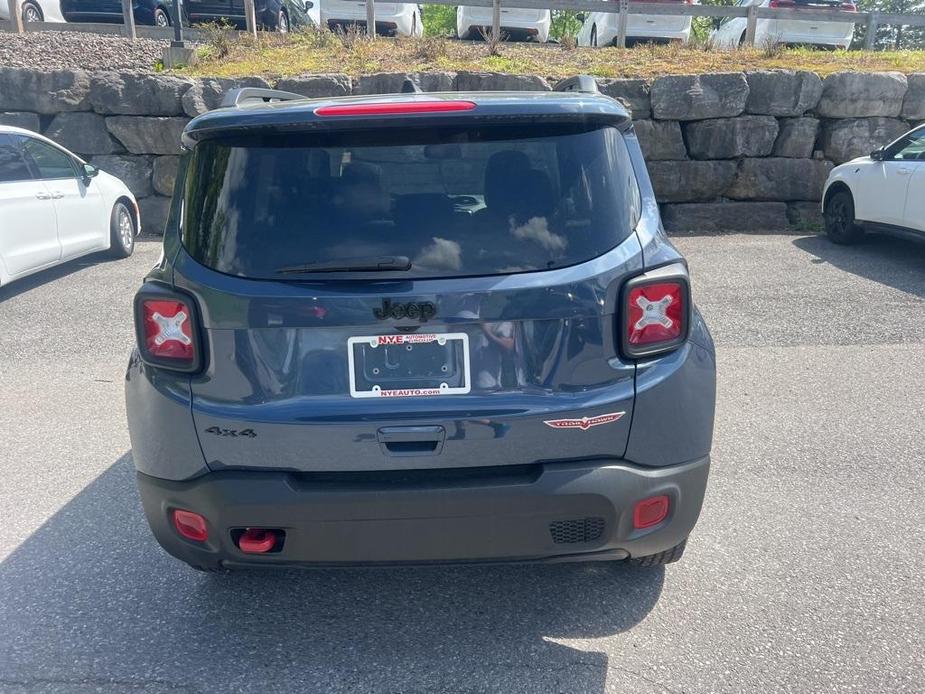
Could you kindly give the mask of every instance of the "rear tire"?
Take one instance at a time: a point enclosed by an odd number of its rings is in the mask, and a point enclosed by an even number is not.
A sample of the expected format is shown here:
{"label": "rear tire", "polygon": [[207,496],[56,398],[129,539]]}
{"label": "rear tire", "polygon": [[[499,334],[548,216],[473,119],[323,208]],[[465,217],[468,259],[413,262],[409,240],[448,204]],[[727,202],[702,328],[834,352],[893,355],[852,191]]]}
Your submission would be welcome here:
{"label": "rear tire", "polygon": [[288,34],[290,30],[288,14],[284,10],[280,10],[277,20],[277,33]]}
{"label": "rear tire", "polygon": [[836,244],[846,245],[857,243],[863,236],[863,229],[855,223],[855,212],[852,194],[846,190],[839,190],[831,195],[825,203],[824,214],[825,231],[829,239]]}
{"label": "rear tire", "polygon": [[592,26],[589,42],[590,47],[598,47],[597,34],[596,25]]}
{"label": "rear tire", "polygon": [[110,247],[109,254],[115,258],[126,258],[132,255],[135,244],[136,224],[133,216],[126,203],[120,201],[115,204],[112,211],[110,222]]}
{"label": "rear tire", "polygon": [[40,22],[44,21],[43,12],[37,3],[29,1],[31,2],[25,2],[22,6],[22,20],[27,23],[32,22]]}
{"label": "rear tire", "polygon": [[635,557],[625,560],[625,564],[636,567],[651,567],[669,564],[680,560],[683,555],[686,545],[687,539],[670,549],[657,554],[639,557]]}
{"label": "rear tire", "polygon": [[154,16],[154,25],[161,28],[167,28],[171,26],[170,14],[162,7],[158,7],[155,11]]}

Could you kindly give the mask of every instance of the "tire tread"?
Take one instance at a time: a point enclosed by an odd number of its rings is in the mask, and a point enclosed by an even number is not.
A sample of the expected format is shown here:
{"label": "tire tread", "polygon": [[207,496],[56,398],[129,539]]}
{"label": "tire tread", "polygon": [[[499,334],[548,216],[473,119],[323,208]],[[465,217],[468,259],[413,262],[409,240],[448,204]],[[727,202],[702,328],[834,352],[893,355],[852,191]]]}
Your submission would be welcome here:
{"label": "tire tread", "polygon": [[683,555],[685,550],[687,539],[669,549],[656,554],[639,557],[634,557],[626,560],[627,564],[638,567],[652,567],[677,562]]}

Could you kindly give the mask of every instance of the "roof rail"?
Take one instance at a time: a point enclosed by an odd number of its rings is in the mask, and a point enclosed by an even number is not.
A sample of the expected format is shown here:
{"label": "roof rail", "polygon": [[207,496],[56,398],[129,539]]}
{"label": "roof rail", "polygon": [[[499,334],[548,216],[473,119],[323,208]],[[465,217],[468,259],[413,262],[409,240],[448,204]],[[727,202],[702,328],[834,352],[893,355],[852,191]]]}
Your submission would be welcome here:
{"label": "roof rail", "polygon": [[579,75],[559,81],[553,88],[553,91],[570,92],[579,92],[583,93],[596,94],[600,93],[598,87],[597,83],[594,78],[588,75]]}
{"label": "roof rail", "polygon": [[224,96],[219,107],[237,107],[249,101],[261,101],[265,103],[276,101],[304,100],[306,96],[289,92],[270,89],[251,87],[246,87],[229,90]]}

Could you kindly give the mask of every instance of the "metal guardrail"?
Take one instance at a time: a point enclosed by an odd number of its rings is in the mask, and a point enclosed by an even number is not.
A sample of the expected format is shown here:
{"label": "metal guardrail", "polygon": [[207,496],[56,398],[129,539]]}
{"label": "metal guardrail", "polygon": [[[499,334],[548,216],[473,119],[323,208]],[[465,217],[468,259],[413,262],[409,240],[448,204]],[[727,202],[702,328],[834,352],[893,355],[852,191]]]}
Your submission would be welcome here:
{"label": "metal guardrail", "polygon": [[[616,2],[603,2],[599,0],[464,0],[427,0],[427,4],[482,7],[491,7],[493,11],[491,35],[494,40],[501,40],[501,6],[512,8],[612,13],[618,15],[618,32],[614,44],[625,48],[627,32],[627,19],[629,15],[651,15],[726,18],[745,17],[747,21],[744,44],[754,46],[758,19],[766,19],[838,22],[867,25],[865,49],[873,50],[878,26],[886,25],[925,26],[925,15],[881,13],[877,12],[850,12],[842,10],[786,9],[757,7],[669,4],[623,0]],[[174,29],[135,25],[131,10],[131,0],[122,0],[124,24],[54,23],[22,23],[21,0],[0,0],[9,4],[10,21],[0,21],[0,31],[21,33],[46,30],[87,32],[109,34],[120,34],[133,38],[137,36],[168,39],[173,37]],[[245,0],[245,19],[248,33],[256,35],[257,27],[253,0]],[[366,14],[367,34],[375,38],[375,0],[366,0]],[[195,40],[204,34],[200,31],[184,28],[185,37]]]}

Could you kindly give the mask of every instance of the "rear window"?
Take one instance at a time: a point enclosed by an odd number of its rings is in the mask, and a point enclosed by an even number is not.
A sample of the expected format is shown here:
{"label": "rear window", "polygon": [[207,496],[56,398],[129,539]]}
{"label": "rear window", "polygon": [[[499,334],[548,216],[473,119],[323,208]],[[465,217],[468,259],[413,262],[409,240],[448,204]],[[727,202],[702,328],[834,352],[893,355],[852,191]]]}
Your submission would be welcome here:
{"label": "rear window", "polygon": [[[614,128],[518,126],[453,129],[355,131],[312,135],[292,134],[201,141],[194,149],[187,168],[183,228],[184,245],[196,260],[220,272],[251,278],[295,279],[314,273],[320,263],[328,270],[366,267],[370,258],[408,259],[402,270],[389,263],[386,274],[419,277],[440,277],[503,274],[550,269],[584,262],[616,246],[629,235],[638,215],[638,189],[622,134]],[[316,268],[292,273],[292,267],[303,264]]]}

